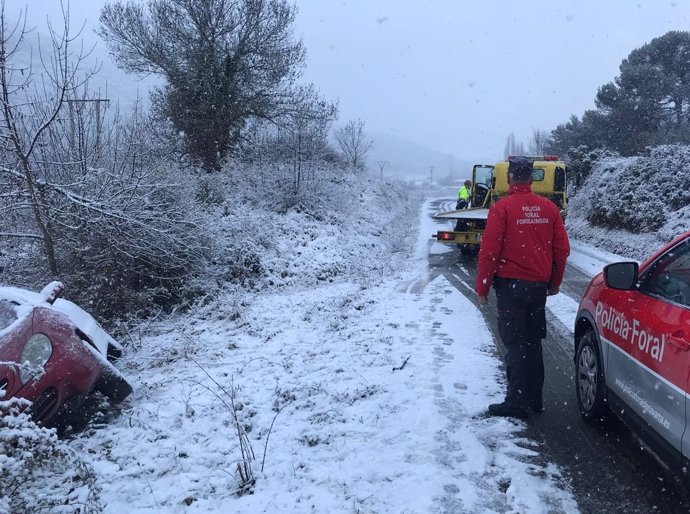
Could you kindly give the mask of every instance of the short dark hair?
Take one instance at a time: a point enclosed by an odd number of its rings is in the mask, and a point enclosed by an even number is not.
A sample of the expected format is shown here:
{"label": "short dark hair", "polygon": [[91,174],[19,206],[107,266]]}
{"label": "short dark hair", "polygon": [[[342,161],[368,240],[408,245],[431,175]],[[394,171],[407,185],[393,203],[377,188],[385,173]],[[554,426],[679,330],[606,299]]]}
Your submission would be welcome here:
{"label": "short dark hair", "polygon": [[532,176],[533,170],[532,162],[528,159],[524,157],[510,157],[509,160],[508,172],[513,182],[529,182]]}

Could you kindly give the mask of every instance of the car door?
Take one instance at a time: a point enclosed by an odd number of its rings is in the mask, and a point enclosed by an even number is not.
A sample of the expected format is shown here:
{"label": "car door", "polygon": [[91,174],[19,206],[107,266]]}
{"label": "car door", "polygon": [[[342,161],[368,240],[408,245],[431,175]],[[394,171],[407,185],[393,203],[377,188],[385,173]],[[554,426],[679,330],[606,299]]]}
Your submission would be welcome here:
{"label": "car door", "polygon": [[471,207],[484,207],[490,190],[494,188],[494,166],[488,165],[477,164],[473,166],[473,179],[471,203]]}
{"label": "car door", "polygon": [[690,442],[685,433],[688,415],[688,383],[690,375],[690,280],[690,243],[690,239],[686,239],[664,253],[641,272],[638,291],[627,291],[623,293],[618,304],[631,325],[626,338],[631,359],[626,374],[619,374],[614,385],[616,391],[645,422],[675,449],[687,454]]}

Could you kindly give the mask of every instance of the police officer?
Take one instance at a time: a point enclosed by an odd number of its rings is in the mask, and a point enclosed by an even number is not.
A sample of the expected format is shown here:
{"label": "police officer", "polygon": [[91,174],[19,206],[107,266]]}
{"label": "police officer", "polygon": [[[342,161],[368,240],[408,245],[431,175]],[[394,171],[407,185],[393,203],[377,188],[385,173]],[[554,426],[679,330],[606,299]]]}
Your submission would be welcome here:
{"label": "police officer", "polygon": [[456,209],[465,209],[469,207],[471,198],[471,194],[472,180],[466,180],[463,185],[458,192],[458,200],[456,205]]}
{"label": "police officer", "polygon": [[498,201],[491,207],[480,248],[475,289],[481,303],[485,303],[492,283],[496,292],[499,335],[506,349],[507,392],[503,403],[489,405],[489,414],[527,419],[529,411],[540,412],[544,411],[542,396],[544,373],[541,341],[546,335],[545,307],[546,296],[558,294],[570,248],[567,234],[558,209],[554,203],[531,192],[532,174],[532,162],[524,157],[509,158],[508,180],[510,185],[508,196]]}

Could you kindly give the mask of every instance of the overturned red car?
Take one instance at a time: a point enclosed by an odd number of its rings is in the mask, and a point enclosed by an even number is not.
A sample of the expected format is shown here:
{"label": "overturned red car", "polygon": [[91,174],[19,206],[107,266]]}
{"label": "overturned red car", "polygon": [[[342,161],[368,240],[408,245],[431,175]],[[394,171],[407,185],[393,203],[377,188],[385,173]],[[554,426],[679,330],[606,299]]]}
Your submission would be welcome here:
{"label": "overturned red car", "polygon": [[53,282],[39,293],[12,287],[0,287],[0,401],[16,398],[23,398],[32,402],[31,411],[33,420],[43,425],[49,425],[66,410],[69,404],[98,391],[115,404],[122,402],[132,391],[132,387],[108,359],[121,356],[122,347],[99,326],[95,319],[72,302],[59,298],[63,288],[61,283]]}

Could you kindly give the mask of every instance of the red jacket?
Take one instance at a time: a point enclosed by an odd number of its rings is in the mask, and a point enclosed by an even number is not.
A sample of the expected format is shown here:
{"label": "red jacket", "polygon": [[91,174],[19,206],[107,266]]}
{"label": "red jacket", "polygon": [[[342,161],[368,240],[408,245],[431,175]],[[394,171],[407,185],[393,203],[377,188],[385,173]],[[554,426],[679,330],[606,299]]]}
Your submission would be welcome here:
{"label": "red jacket", "polygon": [[548,283],[549,288],[559,287],[563,277],[567,258],[570,250],[568,238],[558,209],[554,203],[547,199],[532,193],[529,184],[515,184],[510,187],[509,195],[501,199],[490,208],[486,228],[481,241],[475,290],[479,296],[487,296],[494,276]]}

